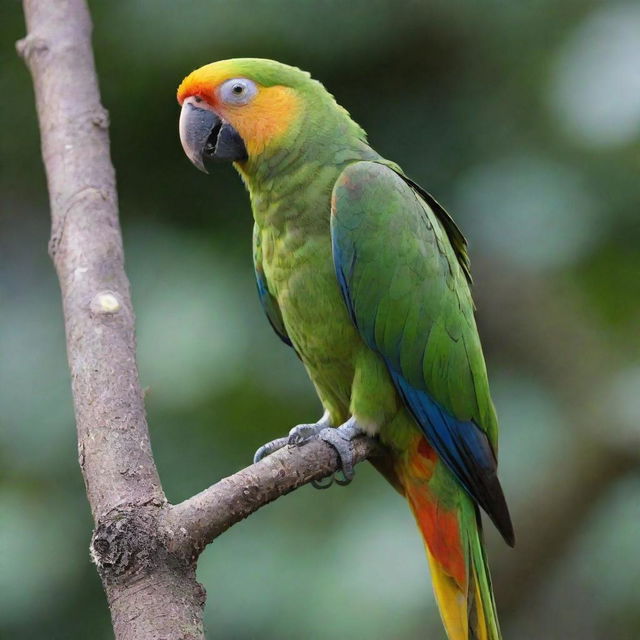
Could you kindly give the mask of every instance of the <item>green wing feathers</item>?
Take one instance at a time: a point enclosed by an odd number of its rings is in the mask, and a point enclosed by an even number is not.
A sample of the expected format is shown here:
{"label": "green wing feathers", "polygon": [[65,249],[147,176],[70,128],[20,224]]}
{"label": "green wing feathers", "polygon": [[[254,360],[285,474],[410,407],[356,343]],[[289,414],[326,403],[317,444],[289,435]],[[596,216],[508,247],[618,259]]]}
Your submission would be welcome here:
{"label": "green wing feathers", "polygon": [[398,391],[428,440],[465,489],[490,516],[507,541],[513,544],[513,531],[505,500],[497,476],[497,422],[489,391],[487,375],[475,321],[467,273],[468,261],[460,253],[466,247],[456,226],[455,240],[461,249],[457,253],[448,234],[453,223],[443,222],[416,189],[392,168],[376,162],[360,162],[347,166],[333,189],[331,226],[334,260],[338,281],[353,321],[367,345],[382,356]]}
{"label": "green wing feathers", "polygon": [[335,252],[344,252],[345,244],[352,244],[356,255],[346,278],[350,305],[360,332],[398,369],[412,386],[423,388],[443,407],[458,419],[474,421],[488,436],[493,447],[497,447],[497,423],[489,392],[486,370],[473,314],[473,305],[465,270],[451,244],[444,226],[419,193],[392,169],[378,163],[362,162],[350,166],[343,172],[334,188],[332,226],[334,237],[334,261],[342,262]]}

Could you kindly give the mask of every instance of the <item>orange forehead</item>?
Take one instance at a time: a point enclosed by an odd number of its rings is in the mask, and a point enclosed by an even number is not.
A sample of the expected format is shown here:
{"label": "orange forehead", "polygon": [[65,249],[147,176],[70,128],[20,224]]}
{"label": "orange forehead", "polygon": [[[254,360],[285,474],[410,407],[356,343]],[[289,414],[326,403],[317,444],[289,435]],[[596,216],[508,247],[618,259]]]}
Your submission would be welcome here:
{"label": "orange forehead", "polygon": [[206,65],[190,73],[182,82],[178,88],[177,95],[178,102],[181,104],[188,97],[194,95],[200,95],[203,97],[212,97],[216,88],[227,80],[236,77],[237,73],[234,73],[234,68],[230,61],[224,61]]}
{"label": "orange forehead", "polygon": [[297,93],[289,87],[278,85],[266,87],[256,83],[259,91],[250,102],[244,105],[232,105],[224,103],[217,94],[220,85],[232,78],[249,76],[238,72],[230,62],[224,61],[204,66],[188,75],[178,87],[177,97],[180,104],[188,97],[198,95],[208,102],[221,117],[232,125],[243,139],[250,157],[259,154],[269,144],[279,139],[289,131],[299,116],[301,109],[301,100]]}

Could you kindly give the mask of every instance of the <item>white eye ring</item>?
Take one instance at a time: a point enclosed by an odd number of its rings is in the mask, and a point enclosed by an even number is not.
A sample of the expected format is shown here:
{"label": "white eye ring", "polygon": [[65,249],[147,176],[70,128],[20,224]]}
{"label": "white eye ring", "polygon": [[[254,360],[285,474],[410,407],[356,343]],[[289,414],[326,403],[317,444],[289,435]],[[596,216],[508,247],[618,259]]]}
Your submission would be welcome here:
{"label": "white eye ring", "polygon": [[223,102],[233,105],[243,105],[248,103],[257,93],[258,89],[254,82],[245,78],[233,78],[223,83],[219,89],[219,95]]}

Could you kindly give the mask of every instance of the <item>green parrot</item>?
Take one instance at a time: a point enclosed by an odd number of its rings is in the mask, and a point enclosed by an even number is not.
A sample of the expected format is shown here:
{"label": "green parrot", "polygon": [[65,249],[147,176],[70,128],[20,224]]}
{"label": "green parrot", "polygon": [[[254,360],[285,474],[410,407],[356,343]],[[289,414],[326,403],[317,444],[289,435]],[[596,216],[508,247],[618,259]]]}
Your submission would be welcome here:
{"label": "green parrot", "polygon": [[206,172],[205,160],[232,161],[249,190],[254,219],[253,253],[259,298],[273,330],[299,355],[326,411],[317,423],[294,426],[288,437],[269,442],[256,453],[256,460],[285,444],[300,444],[315,436],[337,448],[346,482],[353,476],[350,440],[361,432],[380,439],[386,453],[377,465],[394,487],[407,498],[425,542],[435,595],[449,640],[496,640],[501,637],[481,528],[480,507],[486,512],[509,545],[514,545],[514,530],[497,474],[497,419],[490,395],[485,364],[474,317],[469,260],[465,238],[444,208],[394,163],[380,156],[368,144],[365,133],[317,80],[296,68],[266,59],[231,59],[207,65],[188,74],[178,88],[180,138],[187,156],[195,166]]}

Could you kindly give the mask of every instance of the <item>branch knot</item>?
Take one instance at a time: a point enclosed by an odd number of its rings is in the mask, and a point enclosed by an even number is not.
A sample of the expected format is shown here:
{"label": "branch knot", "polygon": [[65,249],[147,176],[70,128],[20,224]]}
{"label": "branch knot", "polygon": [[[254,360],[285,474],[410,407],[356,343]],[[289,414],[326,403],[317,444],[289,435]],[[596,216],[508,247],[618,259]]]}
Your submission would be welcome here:
{"label": "branch knot", "polygon": [[45,39],[35,35],[30,34],[16,42],[16,49],[18,53],[27,63],[31,63],[31,59],[34,54],[42,55],[48,53],[49,49],[49,45]]}
{"label": "branch knot", "polygon": [[157,510],[131,506],[112,511],[100,520],[94,531],[90,546],[90,556],[104,580],[114,580],[126,574],[135,575],[157,564],[157,555],[160,550],[157,534]]}
{"label": "branch knot", "polygon": [[108,110],[101,105],[97,105],[93,111],[91,115],[91,122],[97,127],[104,130],[108,130],[110,123],[110,119]]}

